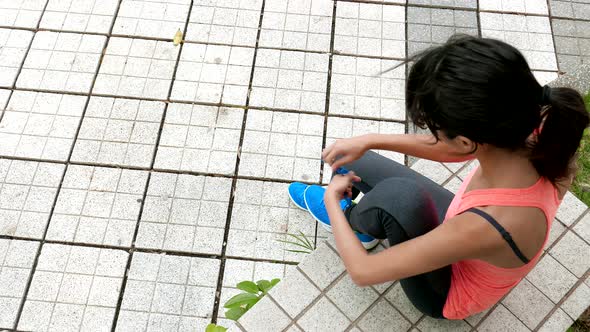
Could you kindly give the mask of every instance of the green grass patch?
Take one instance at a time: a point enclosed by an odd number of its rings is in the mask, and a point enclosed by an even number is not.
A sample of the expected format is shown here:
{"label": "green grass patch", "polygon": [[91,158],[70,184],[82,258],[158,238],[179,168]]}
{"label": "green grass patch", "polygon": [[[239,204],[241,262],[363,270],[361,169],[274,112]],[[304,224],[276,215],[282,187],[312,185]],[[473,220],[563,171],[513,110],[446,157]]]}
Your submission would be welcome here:
{"label": "green grass patch", "polygon": [[[583,201],[585,204],[590,205],[590,130],[586,130],[583,137],[579,150],[578,166],[579,168],[572,189],[573,194]],[[590,92],[585,98],[586,108],[590,113]]]}

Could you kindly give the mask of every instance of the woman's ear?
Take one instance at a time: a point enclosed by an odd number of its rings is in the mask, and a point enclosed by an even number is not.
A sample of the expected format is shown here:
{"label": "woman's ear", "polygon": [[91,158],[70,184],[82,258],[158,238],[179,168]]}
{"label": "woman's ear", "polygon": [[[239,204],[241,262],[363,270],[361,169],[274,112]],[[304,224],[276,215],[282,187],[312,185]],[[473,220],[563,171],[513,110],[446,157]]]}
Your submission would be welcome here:
{"label": "woman's ear", "polygon": [[458,136],[454,138],[455,144],[455,146],[462,152],[466,154],[470,154],[475,152],[479,145],[468,138],[464,136]]}

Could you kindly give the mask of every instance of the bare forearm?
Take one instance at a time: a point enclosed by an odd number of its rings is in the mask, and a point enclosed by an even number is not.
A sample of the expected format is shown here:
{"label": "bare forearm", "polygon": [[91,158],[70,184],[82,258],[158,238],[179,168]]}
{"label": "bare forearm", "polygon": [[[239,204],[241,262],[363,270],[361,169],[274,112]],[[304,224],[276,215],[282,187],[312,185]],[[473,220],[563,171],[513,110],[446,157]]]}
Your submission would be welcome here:
{"label": "bare forearm", "polygon": [[455,151],[448,145],[441,142],[436,142],[435,138],[431,135],[419,134],[407,134],[403,135],[397,134],[368,134],[363,137],[367,145],[368,149],[386,150],[393,151],[425,159],[443,162],[458,162],[473,159],[472,155],[461,154]]}

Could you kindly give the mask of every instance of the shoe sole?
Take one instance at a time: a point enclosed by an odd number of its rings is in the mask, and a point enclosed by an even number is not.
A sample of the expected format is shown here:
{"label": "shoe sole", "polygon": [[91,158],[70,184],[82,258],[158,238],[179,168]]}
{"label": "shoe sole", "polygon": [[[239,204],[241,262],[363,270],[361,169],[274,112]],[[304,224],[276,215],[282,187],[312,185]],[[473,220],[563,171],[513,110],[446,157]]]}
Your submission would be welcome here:
{"label": "shoe sole", "polygon": [[[378,245],[380,241],[379,239],[375,239],[369,242],[363,242],[359,240],[363,246],[366,250],[370,250],[374,248]],[[307,208],[307,210],[310,214],[319,224],[321,226],[327,231],[332,234],[332,229],[331,225],[326,224],[320,220]],[[305,191],[304,193],[304,201],[307,207],[308,204],[305,197]]]}
{"label": "shoe sole", "polygon": [[[304,207],[299,205],[292,196],[290,192],[289,193],[289,197],[291,201],[292,201],[294,205],[300,209],[305,211],[309,211],[306,206]],[[304,190],[304,195],[305,193],[305,192],[309,186]]]}

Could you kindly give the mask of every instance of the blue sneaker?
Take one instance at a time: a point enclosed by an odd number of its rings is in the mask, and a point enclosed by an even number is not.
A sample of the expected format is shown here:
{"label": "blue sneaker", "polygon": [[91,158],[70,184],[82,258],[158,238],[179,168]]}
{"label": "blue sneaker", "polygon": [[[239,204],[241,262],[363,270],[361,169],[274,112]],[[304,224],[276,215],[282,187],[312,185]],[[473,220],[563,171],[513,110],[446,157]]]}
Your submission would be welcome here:
{"label": "blue sneaker", "polygon": [[[307,209],[314,218],[324,228],[329,232],[333,232],[332,231],[328,214],[324,204],[324,194],[326,189],[317,185],[310,185],[304,192],[304,201]],[[365,249],[369,250],[375,247],[379,242],[379,240],[369,235],[355,232]],[[345,198],[340,201],[340,206],[342,210],[344,210],[353,204],[350,198]]]}
{"label": "blue sneaker", "polygon": [[302,183],[298,182],[294,182],[290,184],[288,188],[289,196],[292,202],[298,207],[303,210],[307,211],[307,208],[304,201],[304,194],[305,190],[309,187],[309,185]]}

